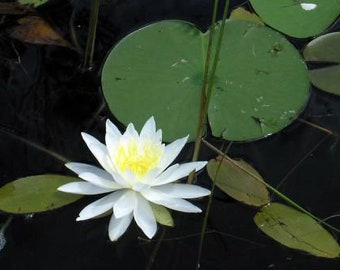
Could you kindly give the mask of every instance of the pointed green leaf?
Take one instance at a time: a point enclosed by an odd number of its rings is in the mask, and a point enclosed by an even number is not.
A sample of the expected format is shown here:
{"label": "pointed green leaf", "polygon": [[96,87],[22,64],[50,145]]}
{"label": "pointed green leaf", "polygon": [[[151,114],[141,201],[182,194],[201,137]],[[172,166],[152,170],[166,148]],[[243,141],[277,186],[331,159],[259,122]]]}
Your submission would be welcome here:
{"label": "pointed green leaf", "polygon": [[286,34],[294,37],[303,38],[318,35],[330,26],[335,19],[340,15],[340,0],[310,0],[306,1],[300,0],[249,0],[252,6],[256,12],[263,20],[268,25]]}
{"label": "pointed green leaf", "polygon": [[258,24],[256,25],[264,26],[264,23],[261,18],[256,15],[257,14],[252,13],[241,7],[240,7],[233,10],[230,15],[230,19],[244,20],[247,21],[252,22]]}
{"label": "pointed green leaf", "polygon": [[[108,106],[117,119],[125,124],[136,123],[137,128],[141,128],[146,119],[153,115],[158,127],[162,129],[165,141],[171,141],[189,134],[192,141],[196,133],[198,121],[201,91],[208,33],[203,34],[191,24],[183,21],[161,21],[133,32],[118,43],[107,57],[102,72],[102,89]],[[228,20],[215,82],[209,108],[209,121],[214,136],[237,141],[251,140],[264,137],[281,130],[294,120],[305,106],[309,93],[309,82],[307,68],[297,50],[280,34],[266,27],[240,20]]]}
{"label": "pointed green leaf", "polygon": [[320,36],[308,43],[303,53],[305,61],[322,62],[336,63],[340,63],[340,49],[339,51],[340,43],[340,32],[335,32]]}
{"label": "pointed green leaf", "polygon": [[263,181],[262,177],[259,174],[256,170],[243,160],[238,161],[234,160],[234,164],[226,159],[222,159],[220,155],[216,158],[218,159],[210,160],[207,166],[208,173],[211,180],[216,182],[216,184],[219,188],[230,196],[237,200],[249,205],[260,206],[264,205],[270,202],[269,192],[268,191],[264,184],[254,177],[246,173],[244,170],[248,171],[250,173]]}
{"label": "pointed green leaf", "polygon": [[310,79],[313,84],[317,87],[322,90],[333,94],[340,95],[340,65],[336,65],[332,66],[310,70],[309,73]]}
{"label": "pointed green leaf", "polygon": [[19,214],[42,212],[58,208],[71,203],[81,198],[83,195],[75,195],[57,191],[58,187],[70,182],[79,181],[79,179],[71,177],[59,175],[37,175],[19,179],[9,183],[0,188],[0,210],[5,212]]}
{"label": "pointed green leaf", "polygon": [[172,217],[171,214],[168,209],[161,205],[151,203],[151,206],[157,222],[163,225],[172,227],[174,226],[174,222]]}
{"label": "pointed green leaf", "polygon": [[292,248],[305,251],[316,256],[330,258],[337,258],[340,254],[340,247],[337,242],[328,231],[327,231],[316,221],[307,215],[292,208],[278,203],[272,203],[272,204],[262,207],[260,212],[255,215],[254,220],[256,224],[264,233],[284,245]]}

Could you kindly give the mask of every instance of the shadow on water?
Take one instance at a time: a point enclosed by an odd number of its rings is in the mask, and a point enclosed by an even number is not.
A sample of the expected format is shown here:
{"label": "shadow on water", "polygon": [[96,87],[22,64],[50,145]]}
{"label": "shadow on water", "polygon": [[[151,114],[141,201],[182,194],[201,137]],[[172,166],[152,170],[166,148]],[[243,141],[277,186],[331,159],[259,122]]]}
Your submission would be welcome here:
{"label": "shadow on water", "polygon": [[[100,65],[111,46],[128,33],[148,23],[163,19],[181,19],[193,22],[203,29],[209,26],[212,1],[148,0],[138,1],[102,0],[95,56],[95,66],[93,72],[82,72],[79,68],[82,62],[82,55],[63,47],[23,44],[4,35],[0,36],[0,156],[0,185],[24,176],[48,173],[70,174],[61,161],[17,139],[21,137],[40,145],[70,160],[96,163],[80,138],[80,131],[86,131],[103,140],[105,120],[110,114],[106,107],[102,108],[103,99],[99,90],[100,81],[97,75],[100,69]],[[6,231],[7,244],[0,254],[1,270],[48,269],[144,269],[148,265],[151,253],[163,228],[159,229],[155,239],[149,242],[135,225],[131,226],[123,238],[116,243],[111,243],[107,236],[108,217],[82,222],[74,221],[79,212],[88,202],[93,201],[93,197],[83,199],[69,206],[51,212],[29,216],[16,216]],[[319,217],[324,218],[337,214],[340,210],[339,192],[340,188],[340,148],[337,136],[328,136],[320,146],[306,156],[327,134],[308,125],[296,121],[280,133],[259,141],[233,145],[229,153],[233,157],[241,157],[254,165],[264,178],[274,186],[278,185],[298,162],[305,159],[282,183],[280,190]],[[282,246],[261,233],[252,220],[256,210],[236,202],[217,189],[213,202],[203,249],[201,269],[317,269],[334,270],[340,268],[339,260],[329,260],[315,257]],[[174,213],[176,228],[167,230],[151,269],[196,269],[199,238],[203,216]],[[86,40],[89,1],[52,1],[39,9],[43,17],[52,23],[67,37],[71,35],[69,27],[72,17],[80,47],[85,47]],[[340,134],[340,98],[312,89],[310,101],[302,117],[312,122],[331,130],[336,134]],[[216,155],[204,147],[201,159],[210,159]],[[200,176],[205,186],[211,185],[206,174]],[[330,220],[335,227],[340,227],[340,218]],[[204,209],[207,199],[196,202]],[[0,223],[4,223],[8,215],[0,215]],[[233,7],[247,1],[232,1]],[[301,49],[304,44],[294,41]],[[218,146],[219,140],[210,140]]]}

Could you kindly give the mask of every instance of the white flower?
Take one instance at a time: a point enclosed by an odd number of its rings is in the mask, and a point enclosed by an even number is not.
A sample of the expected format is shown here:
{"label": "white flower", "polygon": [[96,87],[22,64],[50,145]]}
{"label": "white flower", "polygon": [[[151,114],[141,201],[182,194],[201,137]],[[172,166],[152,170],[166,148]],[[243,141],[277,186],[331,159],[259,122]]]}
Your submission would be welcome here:
{"label": "white flower", "polygon": [[81,163],[66,163],[67,167],[79,175],[84,181],[74,182],[63,185],[57,189],[64,192],[89,195],[107,193],[109,194],[85,207],[79,214],[77,221],[90,219],[112,210],[113,212],[109,225],[109,238],[113,241],[117,240],[127,229],[133,218],[149,239],[155,235],[157,228],[156,220],[149,201],[177,211],[197,213],[202,211],[199,208],[183,199],[202,197],[210,194],[210,190],[197,186],[172,182],[187,176],[190,172],[200,170],[206,165],[206,161],[170,165],[184,147],[188,137],[179,139],[165,146],[162,142],[162,130],[156,130],[154,118],[152,117],[146,122],[139,135],[131,122],[127,127],[125,133],[121,134],[114,124],[107,120],[106,127],[105,145],[100,142],[89,134],[82,133],[83,139],[104,170],[94,166]]}

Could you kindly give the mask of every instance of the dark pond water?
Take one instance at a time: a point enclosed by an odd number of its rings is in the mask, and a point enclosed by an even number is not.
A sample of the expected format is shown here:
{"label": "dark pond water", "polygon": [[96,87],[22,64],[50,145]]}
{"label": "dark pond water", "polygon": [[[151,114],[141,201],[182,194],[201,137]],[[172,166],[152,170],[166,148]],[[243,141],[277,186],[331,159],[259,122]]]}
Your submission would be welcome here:
{"label": "dark pond water", "polygon": [[[102,2],[99,21],[98,38],[95,54],[95,64],[92,72],[81,72],[82,55],[69,49],[53,46],[23,44],[10,38],[3,32],[0,41],[0,185],[25,176],[49,173],[70,174],[61,161],[23,142],[20,138],[36,143],[71,160],[91,163],[95,162],[80,137],[80,131],[86,131],[102,139],[104,135],[104,124],[107,117],[114,119],[103,103],[103,99],[99,89],[100,81],[97,75],[104,57],[112,46],[128,33],[146,24],[163,19],[181,19],[193,22],[203,29],[208,28],[213,1],[201,0],[137,0],[107,0]],[[6,231],[7,245],[0,252],[0,266],[2,270],[79,269],[147,269],[196,269],[199,237],[204,215],[174,213],[176,228],[165,230],[165,240],[161,243],[157,255],[152,255],[158,239],[164,229],[160,228],[154,241],[147,241],[134,223],[118,243],[110,243],[107,234],[108,218],[76,222],[79,211],[94,198],[85,198],[71,205],[51,212],[29,216],[16,216]],[[320,218],[340,214],[340,146],[337,137],[300,122],[296,122],[278,134],[256,142],[233,144],[229,153],[231,157],[241,157],[251,163],[267,181],[276,186],[285,178],[280,190]],[[286,269],[307,270],[320,269],[331,270],[340,269],[340,261],[323,259],[284,247],[266,236],[255,226],[253,219],[256,209],[242,205],[217,190],[214,197],[201,258],[201,269]],[[39,14],[54,25],[67,37],[71,35],[69,27],[72,18],[80,46],[84,48],[86,41],[89,1],[53,1],[39,9]],[[336,134],[340,134],[340,98],[312,88],[309,104],[301,117],[302,118],[329,129]],[[213,158],[215,153],[204,147],[201,159]],[[7,18],[1,27],[1,31],[15,22],[15,18]],[[180,159],[188,159],[193,147],[189,144]],[[200,175],[201,184],[209,187],[210,183],[206,175]],[[329,223],[340,228],[340,218],[329,219]],[[233,7],[243,4],[248,1],[231,1]],[[306,41],[292,40],[301,49]],[[0,223],[4,222],[9,215],[2,213],[0,217]],[[196,202],[204,209],[207,199]],[[209,139],[214,144],[218,146],[222,143],[216,139]],[[340,29],[337,24],[331,31]],[[300,165],[293,169],[301,161]]]}

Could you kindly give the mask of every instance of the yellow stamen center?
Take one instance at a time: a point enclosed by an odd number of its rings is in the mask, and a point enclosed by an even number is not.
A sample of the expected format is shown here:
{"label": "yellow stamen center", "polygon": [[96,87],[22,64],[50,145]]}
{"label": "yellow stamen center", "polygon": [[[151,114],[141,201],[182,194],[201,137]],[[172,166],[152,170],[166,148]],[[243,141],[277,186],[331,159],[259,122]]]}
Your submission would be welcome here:
{"label": "yellow stamen center", "polygon": [[134,173],[139,177],[141,177],[157,166],[160,160],[163,153],[163,149],[161,144],[153,144],[149,141],[143,142],[137,142],[136,140],[132,140],[126,143],[120,143],[119,145],[114,159],[116,167],[121,173],[128,169]]}

